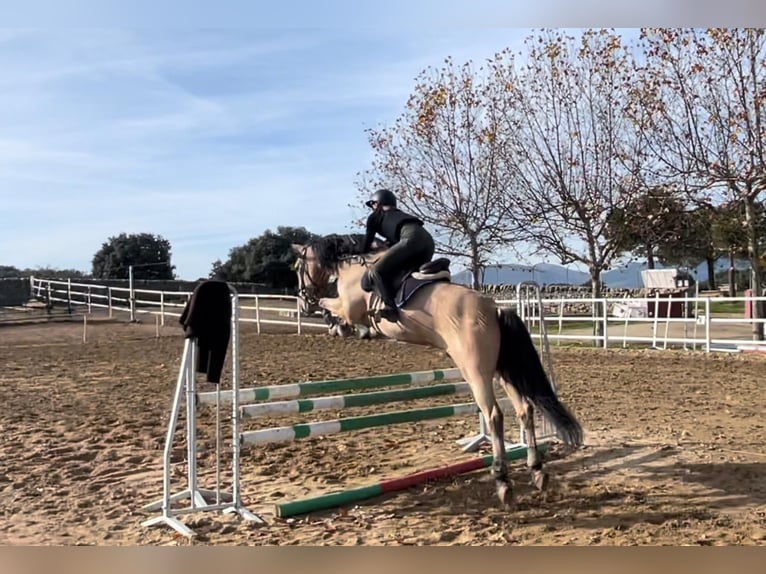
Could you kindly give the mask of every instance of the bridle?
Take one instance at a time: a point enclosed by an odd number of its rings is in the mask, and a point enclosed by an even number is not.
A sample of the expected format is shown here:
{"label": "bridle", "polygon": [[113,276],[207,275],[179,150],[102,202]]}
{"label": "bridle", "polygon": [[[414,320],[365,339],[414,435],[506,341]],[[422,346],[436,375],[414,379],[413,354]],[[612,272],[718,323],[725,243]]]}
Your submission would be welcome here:
{"label": "bridle", "polygon": [[[331,284],[337,277],[329,276],[325,286],[321,286],[311,274],[307,254],[309,246],[305,244],[292,267],[298,274],[298,297],[305,303],[305,313],[310,315],[312,311],[321,309],[325,322],[332,327],[338,323],[338,319],[328,310],[320,307],[319,299],[325,292],[327,285]],[[369,269],[374,264],[361,254],[349,254],[339,258],[339,262],[354,263]],[[380,329],[375,325],[375,329],[380,333]]]}
{"label": "bridle", "polygon": [[[300,254],[296,258],[292,268],[298,273],[298,297],[304,301],[309,308],[319,306],[319,299],[326,294],[325,287],[320,288],[319,284],[311,275],[307,261],[306,251],[308,251],[309,245],[304,245]],[[363,256],[356,254],[343,256],[338,260],[343,262],[352,261],[369,268],[370,263]],[[334,281],[334,277],[330,276],[327,281],[328,286]],[[302,278],[306,274],[306,281]]]}
{"label": "bridle", "polygon": [[[319,298],[317,295],[320,291],[320,285],[316,283],[312,277],[308,267],[306,253],[309,246],[304,246],[301,253],[297,258],[293,267],[297,271],[298,279],[298,296],[306,302],[307,306],[312,307],[318,306]],[[304,272],[308,282],[308,286],[304,281]],[[313,294],[309,293],[308,287],[312,288]]]}

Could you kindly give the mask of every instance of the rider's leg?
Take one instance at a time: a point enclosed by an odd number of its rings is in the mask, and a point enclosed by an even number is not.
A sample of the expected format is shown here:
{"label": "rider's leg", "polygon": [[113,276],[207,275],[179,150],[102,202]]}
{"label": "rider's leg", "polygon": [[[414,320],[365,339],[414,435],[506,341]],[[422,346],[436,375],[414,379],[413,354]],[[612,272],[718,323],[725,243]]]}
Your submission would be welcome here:
{"label": "rider's leg", "polygon": [[414,271],[424,264],[431,261],[435,252],[435,245],[432,237],[421,225],[415,224],[405,224],[401,231],[401,242],[408,246],[407,250],[409,255],[408,260],[403,262],[406,271]]}
{"label": "rider's leg", "polygon": [[391,285],[393,279],[400,267],[400,263],[403,253],[402,248],[397,244],[390,249],[369,269],[368,274],[374,288],[384,303],[384,307],[381,311],[381,316],[385,316],[391,320],[396,316],[395,294]]}
{"label": "rider's leg", "polygon": [[434,252],[434,243],[432,238],[420,225],[408,224],[401,229],[400,241],[390,248],[384,255],[369,271],[369,276],[384,303],[384,307],[381,311],[381,316],[390,320],[395,320],[398,316],[398,312],[395,302],[395,293],[392,283],[395,278],[415,269],[432,259]]}

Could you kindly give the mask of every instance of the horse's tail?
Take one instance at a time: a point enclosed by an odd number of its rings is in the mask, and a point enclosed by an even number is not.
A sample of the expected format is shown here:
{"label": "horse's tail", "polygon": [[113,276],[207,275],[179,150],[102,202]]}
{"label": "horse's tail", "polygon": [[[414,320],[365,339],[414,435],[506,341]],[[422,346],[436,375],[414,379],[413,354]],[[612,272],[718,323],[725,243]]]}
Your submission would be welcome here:
{"label": "horse's tail", "polygon": [[497,365],[498,373],[537,408],[547,415],[556,428],[562,441],[569,445],[578,446],[583,443],[583,428],[570,411],[558,399],[545,371],[526,325],[512,309],[499,309],[498,314],[501,335],[500,350]]}

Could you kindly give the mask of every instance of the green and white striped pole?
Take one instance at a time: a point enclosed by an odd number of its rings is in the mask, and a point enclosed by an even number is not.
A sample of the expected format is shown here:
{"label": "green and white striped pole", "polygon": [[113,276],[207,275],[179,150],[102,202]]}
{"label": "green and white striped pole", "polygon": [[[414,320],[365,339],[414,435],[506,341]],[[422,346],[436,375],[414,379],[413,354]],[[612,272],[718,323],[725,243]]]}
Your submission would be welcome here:
{"label": "green and white striped pole", "polygon": [[[321,394],[331,392],[344,392],[358,390],[364,390],[388,386],[423,385],[433,382],[440,381],[457,380],[462,376],[458,368],[424,371],[365,377],[316,381],[242,389],[238,392],[240,402],[260,401],[278,399],[292,399],[315,394]],[[198,403],[203,404],[215,404],[216,398],[216,392],[197,393]],[[221,402],[231,402],[232,398],[231,391],[221,391],[220,396]]]}
{"label": "green and white striped pole", "polygon": [[[416,422],[448,417],[474,414],[478,413],[479,409],[475,402],[445,406],[389,412],[379,414],[307,423],[242,432],[240,436],[241,445],[252,445],[282,442],[292,442],[299,439],[333,434],[401,423]],[[497,402],[502,406],[507,407],[510,402],[507,398]]]}
{"label": "green and white striped pole", "polygon": [[252,404],[241,407],[242,418],[254,418],[272,415],[282,415],[293,414],[324,410],[340,410],[346,408],[368,406],[446,395],[460,395],[471,394],[470,385],[466,383],[447,383],[447,384],[365,393],[295,400]]}

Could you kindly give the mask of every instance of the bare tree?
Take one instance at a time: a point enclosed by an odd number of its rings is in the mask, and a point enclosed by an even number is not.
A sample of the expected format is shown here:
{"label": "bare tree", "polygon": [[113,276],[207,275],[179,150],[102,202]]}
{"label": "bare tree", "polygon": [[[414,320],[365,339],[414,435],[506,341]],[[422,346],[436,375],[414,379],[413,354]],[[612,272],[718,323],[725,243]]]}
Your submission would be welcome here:
{"label": "bare tree", "polygon": [[504,139],[498,133],[501,128],[498,106],[503,98],[498,85],[487,80],[484,68],[475,71],[471,61],[458,66],[448,57],[443,67],[427,69],[416,78],[416,86],[403,112],[392,126],[367,131],[374,154],[371,168],[361,175],[360,192],[366,195],[375,187],[386,186],[396,192],[404,208],[421,218],[434,232],[438,251],[447,255],[466,259],[473,276],[473,288],[479,288],[483,270],[498,247],[505,246],[517,236],[518,227],[514,221],[507,181],[502,177],[508,173],[501,165],[502,154],[499,148]]}
{"label": "bare tree", "polygon": [[527,60],[518,70],[511,61],[500,58],[494,62],[495,80],[506,89],[505,112],[508,160],[505,164],[512,173],[516,191],[523,200],[516,202],[529,224],[532,240],[541,250],[554,254],[564,264],[579,261],[589,268],[593,297],[601,297],[601,275],[623,251],[623,232],[617,228],[608,232],[609,214],[630,208],[634,199],[646,186],[640,175],[645,155],[642,148],[642,134],[624,112],[627,95],[636,78],[636,68],[631,53],[616,34],[605,30],[585,31],[579,41],[561,31],[544,30],[527,38]]}
{"label": "bare tree", "polygon": [[[745,214],[743,225],[746,231],[751,270],[751,288],[757,297],[761,292],[756,203],[766,187],[766,37],[763,29],[643,29],[642,39],[646,57],[642,88],[635,93],[642,124],[653,131],[654,137],[650,147],[655,155],[657,173],[669,180],[681,181],[698,202],[714,204],[732,200],[742,203]],[[753,339],[763,340],[763,325],[753,322]],[[755,317],[763,317],[762,311],[756,304]]]}

